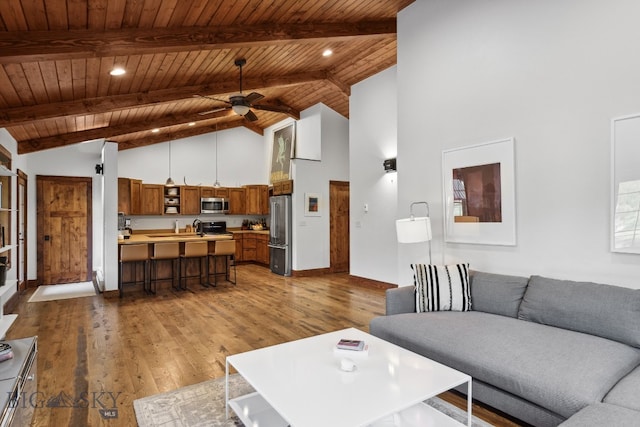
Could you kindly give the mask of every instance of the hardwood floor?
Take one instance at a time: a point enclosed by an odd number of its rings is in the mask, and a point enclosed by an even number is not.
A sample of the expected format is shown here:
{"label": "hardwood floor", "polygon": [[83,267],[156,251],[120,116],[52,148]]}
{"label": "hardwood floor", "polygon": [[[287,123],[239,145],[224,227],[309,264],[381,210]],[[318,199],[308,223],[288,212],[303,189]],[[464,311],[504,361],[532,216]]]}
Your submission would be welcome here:
{"label": "hardwood floor", "polygon": [[[33,426],[136,426],[132,403],[135,399],[223,376],[225,371],[225,359],[228,355],[348,327],[354,327],[367,331],[370,319],[384,313],[384,290],[360,286],[346,274],[332,274],[316,277],[285,278],[271,273],[263,267],[241,264],[238,268],[238,287],[222,283],[216,288],[193,287],[194,291],[176,292],[161,289],[157,296],[145,296],[139,288],[128,288],[123,299],[106,299],[100,296],[34,303],[27,302],[32,290],[21,296],[17,320],[7,334],[7,339],[39,335],[38,396],[32,399],[36,407]],[[497,426],[515,426],[519,425],[476,405],[473,413]],[[67,403],[76,398],[76,407],[48,407],[47,402],[57,396]],[[466,408],[466,401],[448,393],[446,399]],[[104,418],[112,408],[117,408],[117,419]]]}

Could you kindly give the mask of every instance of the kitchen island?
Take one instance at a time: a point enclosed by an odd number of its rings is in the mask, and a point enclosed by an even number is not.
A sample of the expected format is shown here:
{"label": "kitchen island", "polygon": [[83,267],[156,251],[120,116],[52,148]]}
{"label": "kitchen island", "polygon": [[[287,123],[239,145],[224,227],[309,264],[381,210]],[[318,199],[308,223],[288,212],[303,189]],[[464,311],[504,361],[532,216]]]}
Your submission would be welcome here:
{"label": "kitchen island", "polygon": [[[184,245],[188,242],[198,242],[203,241],[208,242],[208,252],[213,254],[216,240],[233,240],[233,234],[209,234],[201,235],[194,233],[173,233],[166,231],[155,232],[149,231],[132,233],[127,239],[118,239],[118,245],[147,244],[149,257],[153,256],[155,243],[179,243],[180,253],[184,253]],[[196,258],[187,258],[184,264],[187,276],[191,276],[187,284],[191,288],[196,289],[200,286],[197,275],[201,272],[204,284],[210,282],[206,276],[206,266],[202,265],[200,270],[199,265],[203,260]],[[171,278],[174,273],[174,282],[178,284],[178,269],[174,268],[172,272],[170,259],[157,262],[158,290],[171,289]],[[143,270],[140,266],[133,263],[125,263],[122,270],[123,280],[127,282],[139,282],[143,282]],[[217,261],[216,272],[222,274],[228,266],[221,257]],[[211,264],[207,267],[212,274],[214,270],[213,258],[207,260]],[[150,269],[147,273],[147,278],[151,277]],[[142,290],[142,284],[138,285]]]}

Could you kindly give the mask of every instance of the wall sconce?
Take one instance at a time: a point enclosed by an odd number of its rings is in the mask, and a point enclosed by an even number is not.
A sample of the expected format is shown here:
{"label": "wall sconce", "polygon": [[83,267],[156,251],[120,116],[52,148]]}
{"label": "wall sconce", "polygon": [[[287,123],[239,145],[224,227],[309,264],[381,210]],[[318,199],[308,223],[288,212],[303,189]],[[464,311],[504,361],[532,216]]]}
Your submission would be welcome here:
{"label": "wall sconce", "polygon": [[99,175],[104,173],[104,165],[100,163],[95,165],[95,173]]}
{"label": "wall sconce", "polygon": [[[432,261],[431,252],[431,242],[432,236],[430,219],[429,214],[429,206],[427,202],[422,201],[420,202],[412,202],[410,206],[410,218],[400,219],[396,221],[397,239],[399,243],[419,243],[428,242],[429,265]],[[427,216],[423,217],[415,217],[413,213],[413,207],[418,204],[425,204],[427,211]]]}
{"label": "wall sconce", "polygon": [[392,172],[396,172],[396,158],[393,158],[385,160],[384,159],[383,166],[386,173]]}

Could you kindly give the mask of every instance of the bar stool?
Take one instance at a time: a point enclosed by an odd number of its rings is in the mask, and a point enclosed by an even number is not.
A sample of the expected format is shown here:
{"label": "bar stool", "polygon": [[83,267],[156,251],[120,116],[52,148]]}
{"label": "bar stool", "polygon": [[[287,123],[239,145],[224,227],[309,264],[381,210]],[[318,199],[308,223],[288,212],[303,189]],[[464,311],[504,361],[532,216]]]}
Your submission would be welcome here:
{"label": "bar stool", "polygon": [[[206,287],[207,285],[202,282],[202,264],[203,258],[206,262],[208,255],[208,241],[199,241],[195,242],[191,241],[184,242],[184,251],[180,256],[180,264],[179,269],[181,289],[186,290],[187,288],[187,278],[198,277],[200,278],[200,284]],[[198,276],[193,275],[188,277],[186,268],[182,263],[190,258],[198,258],[199,268]],[[208,277],[208,264],[206,270]]]}
{"label": "bar stool", "polygon": [[[118,286],[120,299],[123,295],[124,285],[143,283],[145,293],[147,290],[147,273],[149,257],[148,248],[148,244],[120,244],[119,265],[119,275]],[[125,283],[123,280],[124,269],[123,268],[125,263],[133,263],[133,280]],[[142,282],[136,280],[137,274],[137,267],[140,262],[143,266],[143,278]]]}
{"label": "bar stool", "polygon": [[[209,253],[209,257],[213,257],[214,273],[214,286],[217,286],[217,277],[221,274],[225,274],[225,280],[226,280],[235,285],[237,281],[236,264],[235,260],[236,240],[217,240],[215,244],[213,253]],[[225,268],[224,272],[218,273],[217,270],[217,257],[224,257],[225,263]],[[229,266],[229,259],[233,260],[234,280],[230,281]]]}
{"label": "bar stool", "polygon": [[[158,281],[162,281],[171,280],[171,285],[173,289],[178,289],[179,285],[180,269],[180,257],[179,242],[164,242],[162,243],[154,243],[153,248],[153,254],[150,259],[151,261],[151,266],[149,290],[154,294],[156,294]],[[171,261],[171,277],[167,278],[158,279],[157,265],[158,261]],[[174,286],[174,279],[178,278],[177,286]],[[175,274],[175,268],[176,264],[178,268],[178,275]]]}

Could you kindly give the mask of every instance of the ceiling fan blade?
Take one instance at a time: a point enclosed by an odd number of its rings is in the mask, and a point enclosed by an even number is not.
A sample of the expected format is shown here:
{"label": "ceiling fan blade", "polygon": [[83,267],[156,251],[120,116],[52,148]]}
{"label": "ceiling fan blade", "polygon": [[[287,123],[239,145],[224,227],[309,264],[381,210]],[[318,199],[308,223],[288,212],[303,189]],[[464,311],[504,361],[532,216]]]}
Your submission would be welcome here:
{"label": "ceiling fan blade", "polygon": [[230,109],[230,107],[223,107],[198,113],[200,115],[205,115],[214,113]]}
{"label": "ceiling fan blade", "polygon": [[232,104],[227,100],[219,99],[214,97],[210,97],[210,96],[195,94],[197,95],[193,95],[194,97],[206,99],[218,102],[222,102],[228,104]]}
{"label": "ceiling fan blade", "polygon": [[260,110],[268,111],[285,113],[289,113],[291,110],[291,108],[287,106],[269,105],[264,104],[266,105],[252,105],[253,108]]}
{"label": "ceiling fan blade", "polygon": [[249,110],[249,112],[243,116],[247,119],[247,120],[251,122],[259,120],[258,119],[258,118],[253,111]]}
{"label": "ceiling fan blade", "polygon": [[250,104],[263,98],[265,97],[263,95],[256,92],[253,92],[251,93],[245,97],[245,102],[249,103]]}

